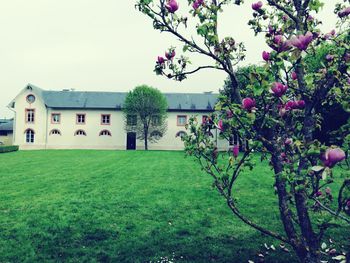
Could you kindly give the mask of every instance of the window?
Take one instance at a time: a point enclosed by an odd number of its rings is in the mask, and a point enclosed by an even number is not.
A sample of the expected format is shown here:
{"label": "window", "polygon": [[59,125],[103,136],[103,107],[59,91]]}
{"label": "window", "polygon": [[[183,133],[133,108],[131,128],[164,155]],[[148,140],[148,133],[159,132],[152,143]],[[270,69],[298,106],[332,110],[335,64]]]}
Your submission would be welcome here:
{"label": "window", "polygon": [[31,104],[35,102],[35,96],[31,94],[26,97],[26,101]]}
{"label": "window", "polygon": [[85,119],[85,114],[77,114],[76,117],[76,123],[79,124],[85,124],[86,118]]}
{"label": "window", "polygon": [[162,133],[158,131],[154,131],[152,132],[151,132],[150,136],[155,138],[156,139],[160,139],[162,137]]}
{"label": "window", "polygon": [[53,129],[52,131],[51,129],[50,135],[61,135],[61,132],[59,130],[55,129]]}
{"label": "window", "polygon": [[137,124],[137,116],[135,115],[128,115],[127,118],[127,125],[132,126],[136,126]]}
{"label": "window", "polygon": [[111,136],[111,132],[107,130],[102,130],[99,135],[100,136]]}
{"label": "window", "polygon": [[101,117],[101,124],[104,125],[110,125],[110,114],[102,114]]}
{"label": "window", "polygon": [[83,130],[77,130],[75,133],[76,136],[86,136],[86,132]]}
{"label": "window", "polygon": [[181,138],[187,135],[187,133],[183,131],[179,131],[176,135],[175,137],[180,137]]}
{"label": "window", "polygon": [[34,123],[35,119],[35,109],[26,109],[26,115],[25,113],[26,123]]}
{"label": "window", "polygon": [[27,129],[25,132],[26,143],[34,143],[34,138],[35,134],[33,130],[31,129]]}
{"label": "window", "polygon": [[54,124],[59,124],[61,120],[61,114],[57,113],[52,113],[51,116],[51,123]]}
{"label": "window", "polygon": [[177,118],[177,125],[180,126],[185,126],[187,123],[187,116],[185,115],[178,115]]}
{"label": "window", "polygon": [[152,116],[151,121],[152,125],[155,126],[159,126],[161,121],[160,117],[158,116]]}

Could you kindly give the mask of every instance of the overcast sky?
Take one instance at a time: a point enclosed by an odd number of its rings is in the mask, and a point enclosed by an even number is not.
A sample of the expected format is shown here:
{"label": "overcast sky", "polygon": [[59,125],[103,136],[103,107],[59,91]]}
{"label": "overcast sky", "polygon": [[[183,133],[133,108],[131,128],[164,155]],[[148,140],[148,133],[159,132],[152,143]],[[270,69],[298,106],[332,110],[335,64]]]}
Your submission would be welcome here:
{"label": "overcast sky", "polygon": [[[12,0],[8,1],[0,0],[0,117],[12,117],[12,112],[5,107],[12,100],[27,83],[32,83],[44,89],[57,90],[71,88],[81,91],[128,91],[140,84],[147,84],[156,87],[164,92],[190,92],[217,91],[222,85],[225,78],[224,73],[212,71],[203,71],[180,83],[155,75],[153,71],[156,57],[171,45],[176,46],[177,41],[169,35],[155,31],[150,20],[134,8],[136,0]],[[245,42],[247,50],[247,60],[242,64],[261,63],[261,51],[266,49],[260,38],[255,37],[246,24],[251,17],[252,12],[250,6],[253,0],[246,0],[246,7],[232,7],[226,10],[221,16],[219,22],[221,37],[232,35],[237,40]],[[327,4],[321,14],[324,22],[324,30],[329,31],[335,26],[335,16],[332,12],[333,5]],[[194,66],[207,62],[198,57],[193,57]],[[179,0],[181,9],[187,8],[187,0]],[[334,0],[325,0],[329,3]]]}

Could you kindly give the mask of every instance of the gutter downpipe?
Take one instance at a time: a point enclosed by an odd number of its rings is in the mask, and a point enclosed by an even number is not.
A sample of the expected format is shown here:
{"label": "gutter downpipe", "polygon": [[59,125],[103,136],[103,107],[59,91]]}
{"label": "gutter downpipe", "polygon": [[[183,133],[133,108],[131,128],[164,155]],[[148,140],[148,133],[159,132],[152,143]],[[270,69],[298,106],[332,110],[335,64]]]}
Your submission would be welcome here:
{"label": "gutter downpipe", "polygon": [[48,108],[45,104],[46,110],[46,125],[45,140],[45,150],[47,149],[48,139],[48,115],[49,117],[48,112]]}

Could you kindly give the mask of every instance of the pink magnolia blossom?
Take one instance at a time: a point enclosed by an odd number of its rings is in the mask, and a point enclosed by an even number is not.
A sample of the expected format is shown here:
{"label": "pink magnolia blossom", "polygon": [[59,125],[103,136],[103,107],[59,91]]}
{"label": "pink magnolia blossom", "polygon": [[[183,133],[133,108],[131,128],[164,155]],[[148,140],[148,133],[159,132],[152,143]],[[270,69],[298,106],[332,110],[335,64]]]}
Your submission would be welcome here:
{"label": "pink magnolia blossom", "polygon": [[345,62],[349,62],[350,60],[350,53],[349,52],[345,54],[344,57]]}
{"label": "pink magnolia blossom", "polygon": [[173,60],[173,59],[175,56],[176,55],[175,50],[171,50],[170,52],[166,52],[165,55],[165,57],[169,60]]}
{"label": "pink magnolia blossom", "polygon": [[197,9],[202,5],[203,5],[204,1],[205,0],[197,0],[193,3],[192,7],[196,10]]}
{"label": "pink magnolia blossom", "polygon": [[322,156],[321,154],[321,159],[323,163],[326,167],[332,167],[337,163],[344,160],[346,156],[345,157],[345,153],[342,149],[338,148],[330,148],[326,150],[326,151]]}
{"label": "pink magnolia blossom", "polygon": [[315,193],[316,197],[322,196],[323,194],[324,193],[320,190]]}
{"label": "pink magnolia blossom", "polygon": [[256,105],[256,101],[254,99],[247,97],[249,98],[244,98],[242,101],[242,108],[248,111],[248,112],[252,112],[252,110],[254,110]]}
{"label": "pink magnolia blossom", "polygon": [[297,75],[296,72],[292,72],[291,76],[292,80],[296,80],[297,79]]}
{"label": "pink magnolia blossom", "polygon": [[179,6],[179,5],[176,0],[169,0],[165,6],[167,10],[171,13],[175,13],[178,10]]}
{"label": "pink magnolia blossom", "polygon": [[223,122],[224,121],[220,120],[218,122],[218,128],[221,132],[222,131],[224,130],[223,126]]}
{"label": "pink magnolia blossom", "polygon": [[232,118],[233,116],[233,114],[231,110],[227,110],[226,112],[227,118]]}
{"label": "pink magnolia blossom", "polygon": [[158,56],[157,61],[159,64],[164,64],[165,62],[165,58],[161,56]]}
{"label": "pink magnolia blossom", "polygon": [[350,208],[350,201],[349,199],[346,203],[346,206]]}
{"label": "pink magnolia blossom", "polygon": [[270,53],[265,51],[264,52],[263,50],[262,55],[263,60],[268,61],[270,60]]}
{"label": "pink magnolia blossom", "polygon": [[232,150],[233,154],[234,157],[237,158],[239,154],[239,145],[234,145]]}
{"label": "pink magnolia blossom", "polygon": [[275,35],[273,39],[273,44],[269,46],[275,50],[275,51],[280,52],[286,51],[291,48],[291,44],[290,41],[286,41],[282,35]]}
{"label": "pink magnolia blossom", "polygon": [[334,55],[328,54],[326,56],[326,60],[330,62],[331,61],[334,59]]}
{"label": "pink magnolia blossom", "polygon": [[305,106],[305,101],[303,100],[300,100],[296,101],[289,101],[285,104],[285,108],[287,111],[290,110],[303,109]]}
{"label": "pink magnolia blossom", "polygon": [[312,33],[308,31],[305,35],[299,35],[297,36],[292,38],[290,42],[292,45],[301,50],[305,51],[310,43],[311,43],[313,39],[313,35]]}
{"label": "pink magnolia blossom", "polygon": [[258,11],[262,8],[263,4],[261,1],[259,1],[257,2],[252,4],[252,9],[256,11]]}
{"label": "pink magnolia blossom", "polygon": [[299,109],[303,109],[305,106],[305,101],[303,100],[300,100],[296,101],[297,108]]}
{"label": "pink magnolia blossom", "polygon": [[339,17],[342,18],[348,16],[350,13],[350,7],[349,7],[342,9],[338,14]]}
{"label": "pink magnolia blossom", "polygon": [[291,138],[287,138],[284,143],[286,144],[284,145],[290,145],[294,142],[293,141]]}
{"label": "pink magnolia blossom", "polygon": [[313,21],[314,19],[314,17],[310,15],[308,15],[307,20],[309,21]]}
{"label": "pink magnolia blossom", "polygon": [[274,95],[278,97],[280,97],[284,95],[288,88],[287,86],[282,84],[283,83],[276,82],[272,84],[272,86],[271,90]]}

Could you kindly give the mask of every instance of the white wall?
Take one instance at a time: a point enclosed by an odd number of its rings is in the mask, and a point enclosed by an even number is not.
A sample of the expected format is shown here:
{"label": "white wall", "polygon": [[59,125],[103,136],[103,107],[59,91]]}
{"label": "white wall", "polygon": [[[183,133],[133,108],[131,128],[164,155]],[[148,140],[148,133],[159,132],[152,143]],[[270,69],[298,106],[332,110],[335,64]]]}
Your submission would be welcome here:
{"label": "white wall", "polygon": [[12,145],[13,143],[13,135],[12,133],[8,133],[7,136],[1,135],[0,136],[0,142],[4,144],[5,145]]}
{"label": "white wall", "polygon": [[[15,113],[14,124],[14,144],[19,145],[21,149],[30,149],[45,148],[46,138],[46,108],[42,99],[39,94],[36,94],[35,91],[26,88],[16,97],[14,109]],[[25,131],[29,128],[35,131],[35,144],[30,144],[26,143],[25,138]],[[25,109],[35,109],[35,119],[34,123],[26,123]],[[36,98],[33,104],[27,103],[26,97],[32,93]]]}

